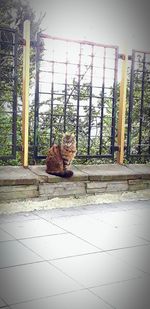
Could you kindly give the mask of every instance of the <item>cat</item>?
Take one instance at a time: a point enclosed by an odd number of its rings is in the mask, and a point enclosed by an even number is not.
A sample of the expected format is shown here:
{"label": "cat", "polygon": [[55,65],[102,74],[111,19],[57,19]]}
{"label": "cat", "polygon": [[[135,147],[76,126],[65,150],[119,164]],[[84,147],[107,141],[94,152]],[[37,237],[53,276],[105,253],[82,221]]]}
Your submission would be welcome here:
{"label": "cat", "polygon": [[76,154],[76,142],[74,134],[72,134],[68,132],[67,132],[63,134],[63,136],[60,145],[55,144],[49,149],[48,154],[46,160],[46,172],[49,174],[62,177],[66,177],[67,178],[73,176],[73,171],[69,168],[71,168],[71,163],[74,158]]}

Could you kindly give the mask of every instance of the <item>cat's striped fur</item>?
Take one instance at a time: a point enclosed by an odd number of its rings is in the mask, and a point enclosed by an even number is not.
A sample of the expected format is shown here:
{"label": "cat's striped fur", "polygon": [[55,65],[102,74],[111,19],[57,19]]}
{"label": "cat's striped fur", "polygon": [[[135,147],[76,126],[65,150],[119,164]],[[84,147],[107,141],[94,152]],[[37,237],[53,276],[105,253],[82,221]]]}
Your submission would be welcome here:
{"label": "cat's striped fur", "polygon": [[76,143],[74,134],[72,134],[67,132],[63,134],[62,140],[60,145],[55,144],[49,149],[47,158],[46,159],[46,172],[50,174],[62,177],[70,177],[73,175],[73,171],[71,169],[71,163],[75,156],[76,152]]}

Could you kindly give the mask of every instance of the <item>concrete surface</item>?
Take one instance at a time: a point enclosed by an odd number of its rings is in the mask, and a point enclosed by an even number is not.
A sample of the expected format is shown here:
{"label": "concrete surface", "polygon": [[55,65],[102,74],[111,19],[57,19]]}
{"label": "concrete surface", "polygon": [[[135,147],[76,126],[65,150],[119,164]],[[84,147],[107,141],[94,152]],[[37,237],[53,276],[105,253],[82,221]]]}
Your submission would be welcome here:
{"label": "concrete surface", "polygon": [[123,202],[95,205],[94,203],[88,206],[54,209],[37,211],[0,216],[0,308],[21,309],[95,309],[150,309],[150,229],[149,225],[150,217],[150,201],[144,201]]}

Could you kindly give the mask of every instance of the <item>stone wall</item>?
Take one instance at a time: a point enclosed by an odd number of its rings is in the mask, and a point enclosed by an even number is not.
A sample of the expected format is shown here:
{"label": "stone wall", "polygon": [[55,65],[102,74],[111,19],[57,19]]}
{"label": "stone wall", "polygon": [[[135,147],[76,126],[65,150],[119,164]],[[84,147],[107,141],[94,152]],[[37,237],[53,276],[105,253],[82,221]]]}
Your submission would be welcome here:
{"label": "stone wall", "polygon": [[0,167],[0,201],[24,200],[33,198],[50,199],[56,197],[60,197],[94,195],[103,193],[107,193],[143,190],[147,189],[150,190],[150,165],[133,165],[123,166],[115,164],[105,164],[101,165],[73,166],[74,176],[69,179],[63,179],[59,177],[52,176],[47,174],[44,166],[30,166],[28,170],[21,167],[14,167],[10,166],[4,167]]}

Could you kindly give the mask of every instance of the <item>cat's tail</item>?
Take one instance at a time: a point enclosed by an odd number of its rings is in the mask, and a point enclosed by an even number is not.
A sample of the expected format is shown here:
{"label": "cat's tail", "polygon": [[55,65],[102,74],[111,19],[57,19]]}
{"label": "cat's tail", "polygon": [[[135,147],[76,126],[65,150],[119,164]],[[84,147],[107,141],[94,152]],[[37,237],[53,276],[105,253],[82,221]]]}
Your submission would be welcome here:
{"label": "cat's tail", "polygon": [[73,176],[73,171],[69,170],[67,170],[60,172],[55,172],[57,171],[54,172],[46,170],[47,173],[53,175],[65,178],[69,178],[69,177]]}

